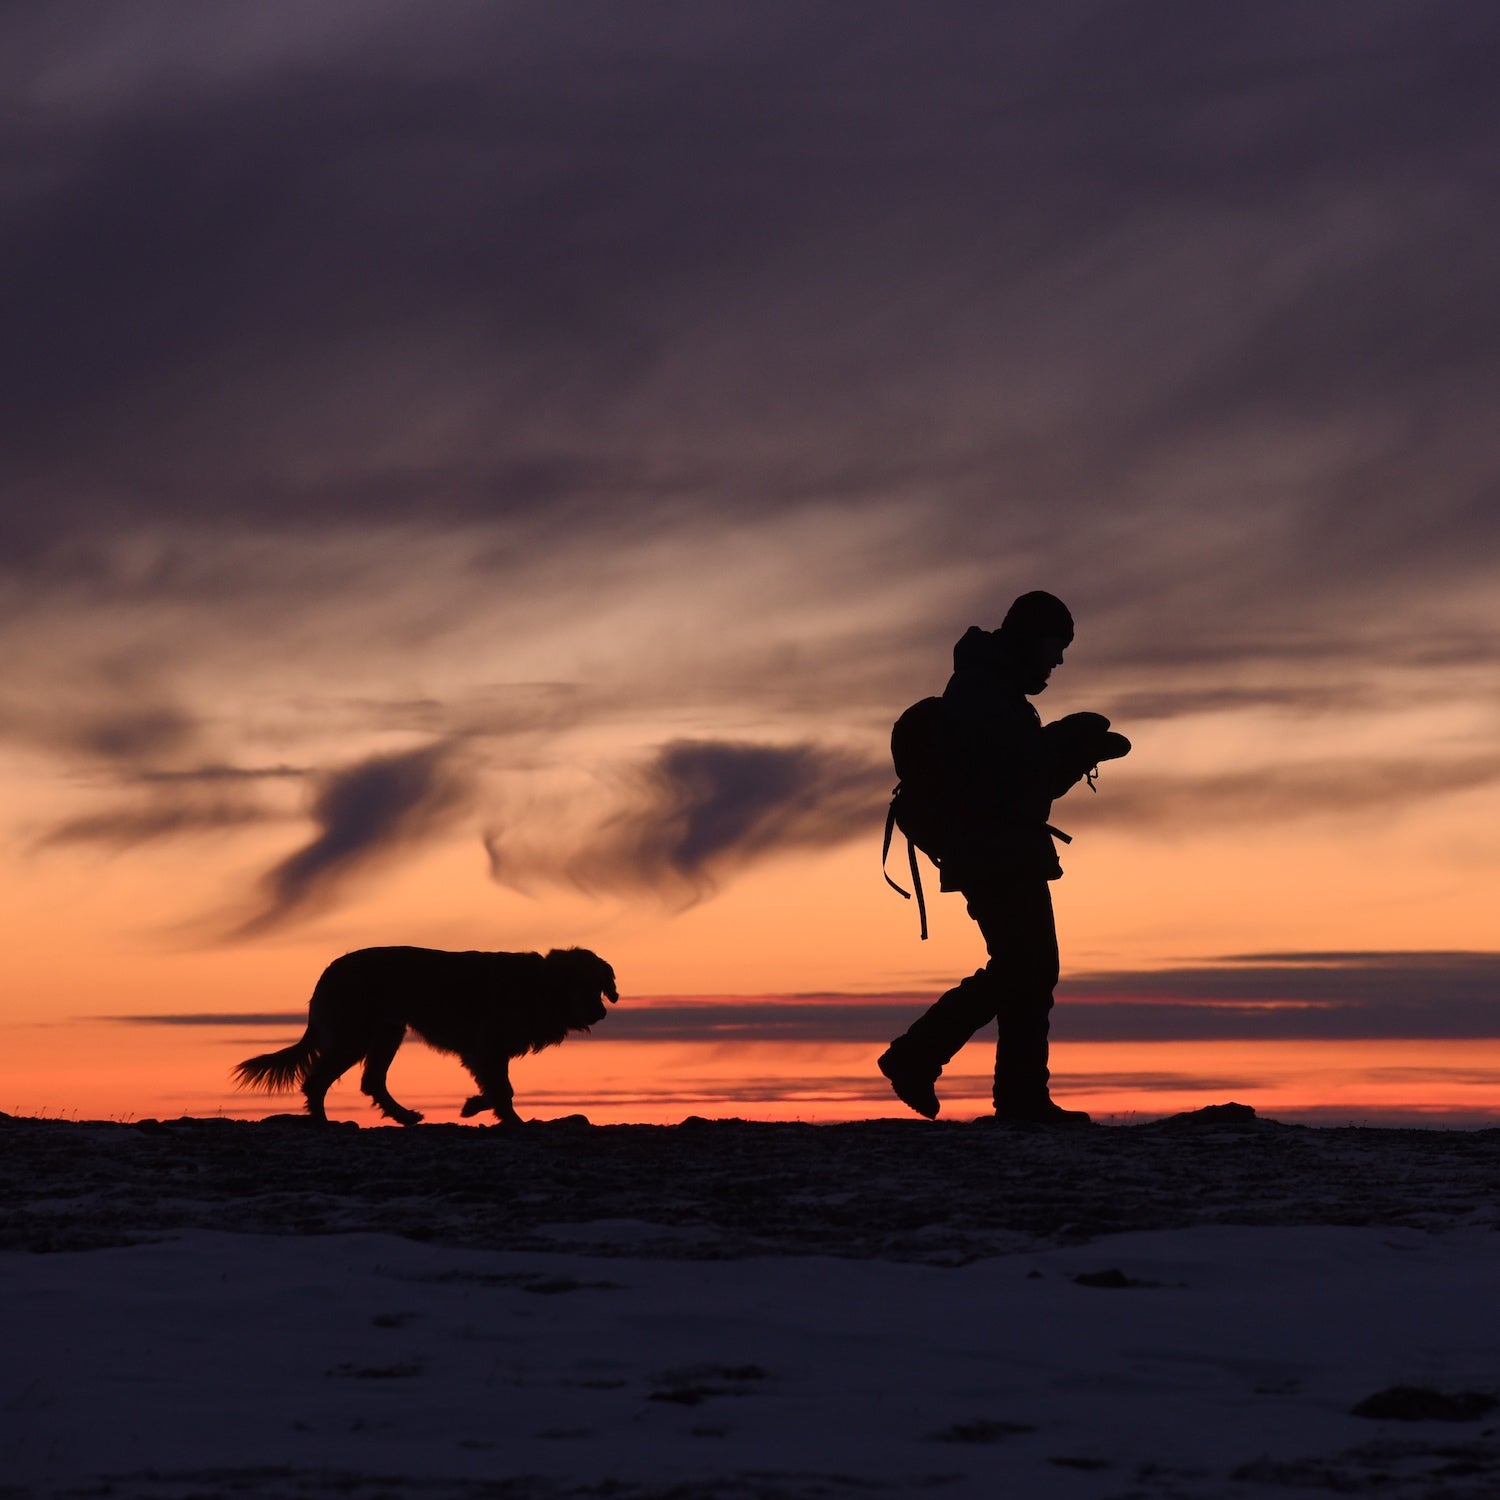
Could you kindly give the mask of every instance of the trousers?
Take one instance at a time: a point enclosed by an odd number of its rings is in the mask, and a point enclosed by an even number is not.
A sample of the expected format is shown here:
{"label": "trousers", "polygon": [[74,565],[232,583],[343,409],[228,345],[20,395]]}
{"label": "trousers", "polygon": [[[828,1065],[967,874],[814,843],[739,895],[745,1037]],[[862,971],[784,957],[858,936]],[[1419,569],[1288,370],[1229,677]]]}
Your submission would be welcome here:
{"label": "trousers", "polygon": [[939,1071],[981,1027],[994,1019],[998,1030],[993,1097],[997,1108],[1032,1108],[1049,1098],[1049,1039],[1050,1015],[1059,974],[1059,951],[1049,883],[1043,878],[1010,878],[966,886],[961,892],[985,942],[989,962],[940,997],[893,1045],[909,1058]]}

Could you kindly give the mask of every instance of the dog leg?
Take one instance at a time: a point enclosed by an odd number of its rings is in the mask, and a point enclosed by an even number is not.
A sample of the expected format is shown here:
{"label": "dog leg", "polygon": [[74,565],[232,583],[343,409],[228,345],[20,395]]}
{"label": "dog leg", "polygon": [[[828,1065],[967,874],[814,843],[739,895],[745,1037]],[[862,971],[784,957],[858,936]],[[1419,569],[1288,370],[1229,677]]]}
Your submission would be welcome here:
{"label": "dog leg", "polygon": [[361,1089],[387,1117],[409,1126],[420,1122],[423,1117],[421,1113],[402,1106],[390,1094],[387,1082],[388,1069],[405,1036],[405,1025],[399,1025],[380,1032],[371,1043],[366,1053],[361,1083]]}
{"label": "dog leg", "polygon": [[480,1094],[469,1100],[464,1107],[464,1114],[476,1113],[487,1107],[493,1111],[501,1125],[515,1127],[524,1123],[513,1107],[513,1091],[508,1074],[508,1059],[478,1061],[465,1057],[461,1059],[480,1089]]}
{"label": "dog leg", "polygon": [[327,1123],[325,1097],[330,1086],[364,1056],[362,1046],[357,1049],[348,1046],[343,1050],[319,1055],[314,1061],[303,1083],[303,1088],[308,1115],[318,1123]]}

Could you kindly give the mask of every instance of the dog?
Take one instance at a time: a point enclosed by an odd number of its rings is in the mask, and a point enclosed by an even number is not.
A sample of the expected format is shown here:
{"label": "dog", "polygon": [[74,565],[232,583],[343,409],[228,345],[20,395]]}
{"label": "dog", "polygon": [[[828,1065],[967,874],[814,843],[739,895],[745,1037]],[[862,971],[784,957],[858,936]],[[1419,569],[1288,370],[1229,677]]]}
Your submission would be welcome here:
{"label": "dog", "polygon": [[508,1069],[509,1060],[560,1043],[570,1032],[590,1030],[619,998],[613,968],[593,952],[580,948],[535,952],[452,952],[414,947],[378,947],[353,951],[331,962],[319,978],[310,1001],[307,1028],[297,1044],[246,1060],[233,1071],[239,1085],[274,1092],[301,1086],[310,1118],[326,1124],[325,1096],[332,1083],[363,1059],[362,1090],[386,1116],[406,1126],[418,1123],[423,1115],[399,1104],[389,1093],[386,1073],[409,1028],[436,1050],[457,1055],[480,1089],[462,1108],[464,1118],[490,1108],[503,1126],[519,1126]]}

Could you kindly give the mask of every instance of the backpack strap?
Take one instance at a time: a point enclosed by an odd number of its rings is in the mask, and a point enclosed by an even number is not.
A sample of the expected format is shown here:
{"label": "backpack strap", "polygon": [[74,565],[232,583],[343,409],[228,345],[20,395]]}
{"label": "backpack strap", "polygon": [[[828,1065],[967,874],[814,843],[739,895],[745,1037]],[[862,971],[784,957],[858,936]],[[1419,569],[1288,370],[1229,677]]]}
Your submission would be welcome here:
{"label": "backpack strap", "polygon": [[912,840],[908,837],[907,842],[909,863],[919,915],[920,931],[920,940],[928,940],[928,928],[925,902],[917,856],[916,848]]}
{"label": "backpack strap", "polygon": [[895,828],[896,814],[896,802],[894,794],[886,817],[882,850],[882,873],[888,885],[905,899],[911,899],[911,894],[892,880],[887,871],[886,866]]}
{"label": "backpack strap", "polygon": [[[907,841],[908,858],[919,915],[921,940],[925,940],[929,937],[925,902],[915,844],[908,836]],[[911,899],[912,894],[893,881],[886,870],[886,865],[895,827],[896,815],[896,800],[894,794],[886,818],[882,850],[882,873],[888,885],[905,899]]]}

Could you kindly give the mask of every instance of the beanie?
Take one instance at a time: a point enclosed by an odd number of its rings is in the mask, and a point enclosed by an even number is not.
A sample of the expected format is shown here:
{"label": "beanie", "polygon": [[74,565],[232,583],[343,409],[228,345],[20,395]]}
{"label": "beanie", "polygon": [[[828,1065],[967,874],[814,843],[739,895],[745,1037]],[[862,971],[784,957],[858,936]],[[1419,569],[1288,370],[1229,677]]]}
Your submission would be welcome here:
{"label": "beanie", "polygon": [[1070,612],[1060,599],[1045,591],[1032,591],[1018,597],[1011,606],[1000,626],[1000,632],[1006,636],[1036,638],[1048,635],[1059,637],[1066,646],[1074,638],[1074,623]]}

